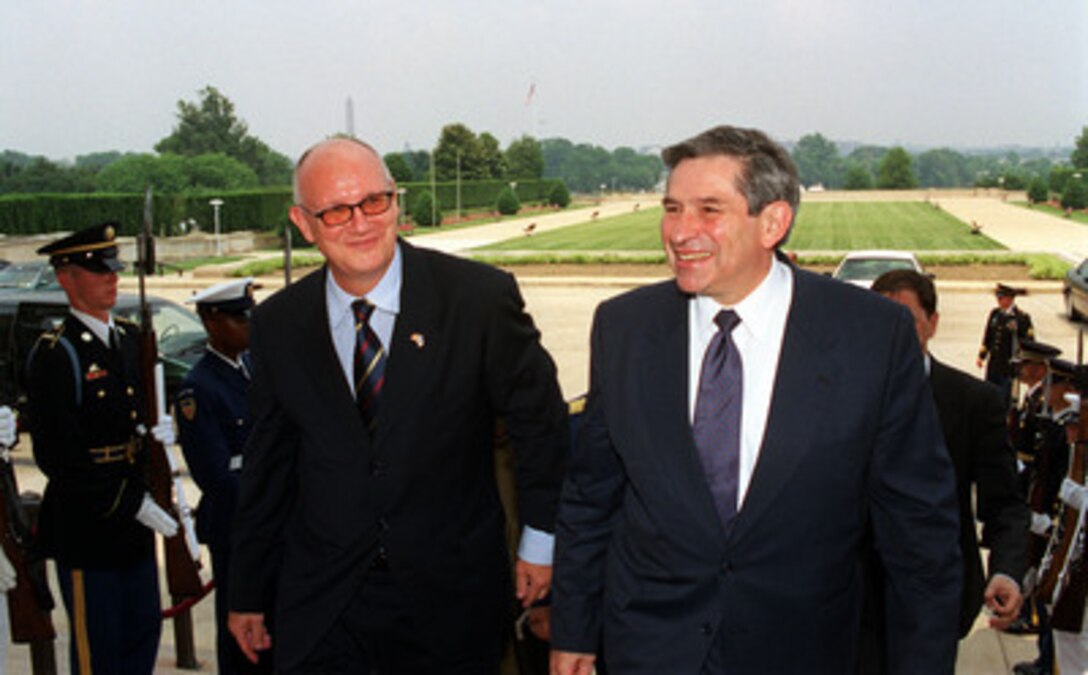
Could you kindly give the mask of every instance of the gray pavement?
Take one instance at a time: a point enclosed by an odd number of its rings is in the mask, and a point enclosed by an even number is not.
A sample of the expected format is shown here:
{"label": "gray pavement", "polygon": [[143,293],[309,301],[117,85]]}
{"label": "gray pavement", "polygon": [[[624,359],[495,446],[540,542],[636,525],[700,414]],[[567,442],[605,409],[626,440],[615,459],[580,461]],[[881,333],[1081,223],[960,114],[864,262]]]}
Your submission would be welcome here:
{"label": "gray pavement", "polygon": [[[544,343],[556,361],[563,393],[569,398],[586,391],[588,379],[588,336],[593,311],[599,302],[630,288],[665,277],[639,279],[586,277],[566,278],[518,276],[526,303],[542,333]],[[973,197],[969,194],[938,198],[942,206],[961,219],[982,222],[985,233],[1013,249],[1062,253],[1075,258],[1088,254],[1088,241],[1081,252],[1082,226],[1005,203],[997,196]],[[993,305],[992,282],[946,282],[938,279],[941,321],[931,347],[936,357],[968,372],[979,373],[974,363],[986,314]],[[457,253],[498,240],[525,236],[525,226],[535,222],[534,233],[587,220],[593,211],[605,217],[656,204],[658,196],[641,195],[588,208],[412,237],[412,243]],[[1012,664],[1034,657],[1034,640],[990,631],[981,615],[972,633],[962,642],[956,672],[962,675],[987,675],[1010,672]],[[1078,333],[1063,317],[1059,283],[1032,283],[1032,293],[1019,302],[1033,317],[1039,338],[1057,345],[1075,359]],[[203,664],[199,672],[215,672],[213,602],[211,595],[193,609],[198,657]],[[180,301],[220,278],[188,274],[151,280],[148,291]],[[16,451],[20,488],[40,491],[44,481],[29,459],[29,438]],[[174,641],[171,624],[165,624],[157,673],[186,673],[173,667]],[[52,614],[59,633],[56,649],[59,672],[68,673],[66,615],[60,608]],[[8,648],[7,673],[31,673],[27,647],[13,644]],[[282,286],[282,281],[270,277],[258,295],[261,299]],[[928,195],[921,191],[908,195],[896,192],[887,198],[925,199]],[[199,492],[189,480],[185,491],[193,504]],[[826,193],[812,198],[823,200],[836,197]],[[1027,240],[1021,236],[1024,230],[1033,233]]]}

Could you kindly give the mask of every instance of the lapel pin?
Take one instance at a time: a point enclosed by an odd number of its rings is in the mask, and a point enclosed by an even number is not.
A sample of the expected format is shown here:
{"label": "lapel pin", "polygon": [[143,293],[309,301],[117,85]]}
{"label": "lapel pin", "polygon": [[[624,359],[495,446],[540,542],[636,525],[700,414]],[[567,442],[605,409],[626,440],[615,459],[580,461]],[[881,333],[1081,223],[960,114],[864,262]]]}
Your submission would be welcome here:
{"label": "lapel pin", "polygon": [[88,332],[85,331],[81,333],[80,337],[83,342],[87,342],[88,343],[92,341],[92,335]]}
{"label": "lapel pin", "polygon": [[425,339],[422,334],[417,332],[411,334],[409,339],[415,344],[417,348],[422,349],[425,344]]}

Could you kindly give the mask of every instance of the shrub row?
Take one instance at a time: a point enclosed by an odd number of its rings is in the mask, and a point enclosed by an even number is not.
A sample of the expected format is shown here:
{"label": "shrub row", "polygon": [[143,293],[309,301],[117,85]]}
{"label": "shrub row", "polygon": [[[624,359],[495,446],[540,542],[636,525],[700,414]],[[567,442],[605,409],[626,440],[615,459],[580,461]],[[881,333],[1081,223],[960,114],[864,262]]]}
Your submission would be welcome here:
{"label": "shrub row", "polygon": [[[144,194],[93,194],[21,194],[0,196],[0,233],[25,235],[75,230],[93,224],[112,220],[121,222],[121,235],[135,235],[143,226]],[[289,223],[287,211],[293,200],[290,188],[262,188],[253,190],[226,192],[209,191],[153,196],[153,217],[156,233],[177,234],[183,230],[181,223],[195,221],[204,232],[214,230],[214,212],[209,200],[219,197],[224,202],[220,209],[220,231],[225,232],[247,230],[281,231]],[[462,208],[494,207],[498,194],[510,184],[500,180],[462,181],[460,188]],[[516,186],[516,195],[522,203],[545,202],[561,180],[519,180]],[[457,202],[457,182],[439,182],[435,186],[439,202],[444,210],[455,209]],[[401,183],[406,190],[404,210],[413,203],[418,193],[431,190],[430,183]]]}

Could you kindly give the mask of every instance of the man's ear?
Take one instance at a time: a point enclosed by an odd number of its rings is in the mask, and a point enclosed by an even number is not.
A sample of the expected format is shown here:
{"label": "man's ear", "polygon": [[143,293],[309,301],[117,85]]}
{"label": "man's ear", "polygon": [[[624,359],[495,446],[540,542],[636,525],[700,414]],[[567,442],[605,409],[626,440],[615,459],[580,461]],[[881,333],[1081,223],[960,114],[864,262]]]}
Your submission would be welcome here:
{"label": "man's ear", "polygon": [[774,249],[788,234],[793,217],[793,212],[788,203],[780,200],[771,203],[765,206],[759,215],[760,235],[762,245],[768,250]]}
{"label": "man's ear", "polygon": [[289,217],[306,241],[312,244],[315,243],[310,223],[305,216],[307,216],[298,205],[292,205],[289,210]]}

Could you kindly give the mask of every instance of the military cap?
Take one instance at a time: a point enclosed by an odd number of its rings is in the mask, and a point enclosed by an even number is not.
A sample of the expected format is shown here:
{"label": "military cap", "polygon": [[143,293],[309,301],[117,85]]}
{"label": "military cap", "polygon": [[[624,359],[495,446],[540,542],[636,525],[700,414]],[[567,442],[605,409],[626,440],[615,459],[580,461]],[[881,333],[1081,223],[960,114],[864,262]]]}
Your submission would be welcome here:
{"label": "military cap", "polygon": [[1040,342],[1028,339],[1024,339],[1019,341],[1018,349],[1012,360],[1013,363],[1018,363],[1026,361],[1049,362],[1062,352],[1059,348]]}
{"label": "military cap", "polygon": [[199,312],[221,312],[231,314],[246,314],[255,304],[253,296],[253,291],[256,286],[252,277],[229,281],[213,285],[193,295],[185,302],[196,305]]}
{"label": "military cap", "polygon": [[1024,288],[1017,288],[1001,283],[997,283],[994,290],[995,296],[1014,297],[1020,295],[1026,295],[1028,291]]}
{"label": "military cap", "polygon": [[38,255],[48,255],[50,264],[54,267],[60,267],[71,264],[77,265],[90,271],[103,274],[123,270],[125,265],[118,259],[118,247],[116,241],[116,233],[120,225],[114,221],[86,228],[37,249]]}

